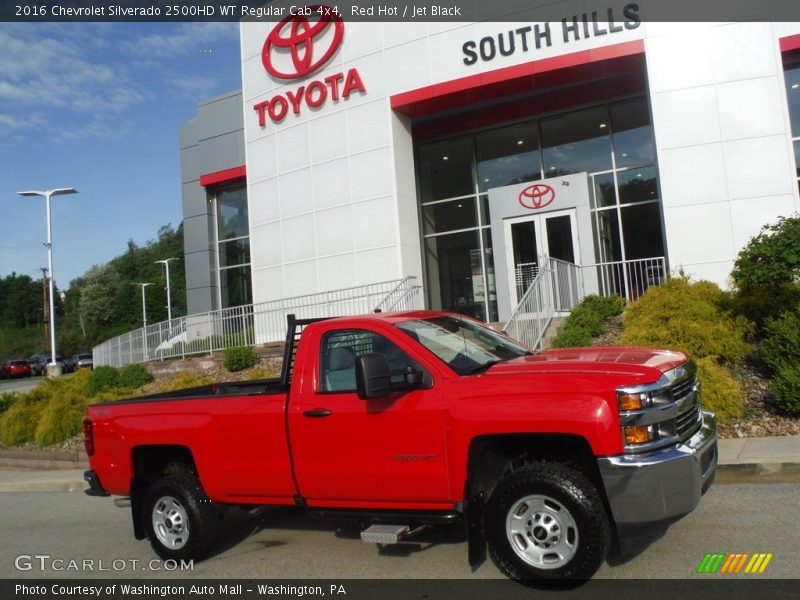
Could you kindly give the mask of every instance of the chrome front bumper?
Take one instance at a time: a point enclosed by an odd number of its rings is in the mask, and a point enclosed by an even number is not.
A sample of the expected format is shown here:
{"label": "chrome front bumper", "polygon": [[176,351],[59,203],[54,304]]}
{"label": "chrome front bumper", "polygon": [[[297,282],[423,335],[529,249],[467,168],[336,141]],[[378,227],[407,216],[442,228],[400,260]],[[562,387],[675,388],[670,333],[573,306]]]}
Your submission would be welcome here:
{"label": "chrome front bumper", "polygon": [[598,458],[598,465],[614,520],[618,526],[641,524],[663,521],[684,515],[692,511],[697,505],[701,496],[711,484],[717,463],[716,421],[712,412],[702,411],[702,427],[690,438],[679,445],[639,455],[630,454]]}

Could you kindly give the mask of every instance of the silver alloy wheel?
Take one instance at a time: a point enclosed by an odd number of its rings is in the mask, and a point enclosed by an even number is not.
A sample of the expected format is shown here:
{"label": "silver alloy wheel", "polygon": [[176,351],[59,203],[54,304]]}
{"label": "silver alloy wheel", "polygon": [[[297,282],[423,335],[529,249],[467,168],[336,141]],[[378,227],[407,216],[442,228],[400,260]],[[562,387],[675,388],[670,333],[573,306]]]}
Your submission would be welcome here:
{"label": "silver alloy wheel", "polygon": [[171,496],[163,496],[156,501],[152,510],[152,521],[153,529],[160,543],[165,547],[172,550],[177,550],[181,548],[189,541],[189,522],[187,512],[179,501]]}
{"label": "silver alloy wheel", "polygon": [[537,568],[549,570],[565,566],[574,556],[578,547],[578,530],[574,518],[564,505],[550,497],[542,495],[530,495],[520,499],[511,506],[506,519],[506,533],[510,544],[515,553],[525,562]]}

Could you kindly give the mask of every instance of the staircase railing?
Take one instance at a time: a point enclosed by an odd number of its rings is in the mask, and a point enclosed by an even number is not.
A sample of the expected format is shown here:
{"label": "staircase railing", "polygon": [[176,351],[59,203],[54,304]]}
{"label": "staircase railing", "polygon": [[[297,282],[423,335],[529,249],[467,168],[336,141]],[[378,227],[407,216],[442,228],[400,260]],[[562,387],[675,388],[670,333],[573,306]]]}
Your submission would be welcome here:
{"label": "staircase railing", "polygon": [[580,267],[572,263],[552,258],[543,258],[537,274],[517,305],[503,328],[504,332],[534,350],[540,349],[547,327],[557,313],[568,312],[581,301],[584,295]]}

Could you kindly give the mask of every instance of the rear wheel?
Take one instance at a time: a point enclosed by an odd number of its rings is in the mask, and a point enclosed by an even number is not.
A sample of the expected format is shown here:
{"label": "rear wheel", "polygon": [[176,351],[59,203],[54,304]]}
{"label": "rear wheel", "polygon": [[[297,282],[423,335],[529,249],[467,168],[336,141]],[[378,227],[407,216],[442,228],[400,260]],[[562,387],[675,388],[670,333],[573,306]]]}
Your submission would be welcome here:
{"label": "rear wheel", "polygon": [[559,464],[535,463],[510,474],[500,482],[489,500],[486,515],[486,525],[490,554],[496,565],[510,578],[520,581],[588,579],[595,573],[605,559],[611,543],[611,527],[602,499],[593,484],[580,472]]}
{"label": "rear wheel", "polygon": [[164,477],[154,482],[145,493],[142,512],[143,524],[149,541],[155,552],[163,559],[200,559],[206,556],[214,546],[218,530],[218,518],[215,505],[208,499],[197,477],[189,474],[181,474]]}

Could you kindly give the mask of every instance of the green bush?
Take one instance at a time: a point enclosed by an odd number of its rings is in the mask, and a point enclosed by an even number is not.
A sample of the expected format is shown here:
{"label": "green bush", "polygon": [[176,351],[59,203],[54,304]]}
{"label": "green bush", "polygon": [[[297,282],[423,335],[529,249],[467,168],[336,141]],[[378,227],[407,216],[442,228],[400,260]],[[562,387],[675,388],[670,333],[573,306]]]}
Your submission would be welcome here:
{"label": "green bush", "polygon": [[776,370],[773,382],[773,390],[775,398],[775,403],[783,410],[792,415],[800,415],[800,364],[795,363],[791,364],[787,363],[782,365]]}
{"label": "green bush", "polygon": [[586,346],[591,343],[591,338],[602,334],[605,330],[605,323],[609,318],[621,314],[625,307],[625,303],[620,296],[603,297],[595,295],[589,295],[584,298],[582,302],[575,307],[565,321],[564,330],[553,340],[553,347],[560,348]]}
{"label": "green bush", "polygon": [[138,364],[130,364],[121,369],[119,373],[118,386],[124,388],[137,388],[147,384],[153,381],[153,377],[144,365]]}
{"label": "green bush", "polygon": [[764,226],[758,235],[751,239],[738,255],[732,273],[732,278],[739,288],[753,287],[772,288],[797,281],[800,277],[800,214],[790,217],[780,217],[775,224]]}
{"label": "green bush", "polygon": [[254,366],[257,362],[255,356],[251,347],[245,346],[240,347],[235,347],[225,348],[224,355],[223,364],[226,370],[230,372],[240,371]]}
{"label": "green bush", "polygon": [[786,364],[797,364],[800,360],[800,307],[789,310],[785,310],[776,318],[770,318],[765,322],[763,336],[759,348],[761,360],[773,371]]}
{"label": "green bush", "polygon": [[646,293],[628,307],[625,315],[623,331],[619,342],[628,345],[639,345],[671,349],[679,349],[696,358],[715,356],[736,364],[747,356],[750,350],[747,340],[754,330],[752,323],[741,316],[734,316],[724,307],[728,296],[717,285],[704,281],[692,283],[685,277],[672,278],[660,285],[649,287]]}
{"label": "green bush", "polygon": [[773,391],[776,404],[787,413],[796,415],[800,413],[800,306],[793,309],[782,312],[779,317],[767,319],[764,326],[763,338],[759,347],[760,357],[774,375],[773,384]]}
{"label": "green bush", "polygon": [[0,415],[7,411],[10,407],[20,396],[20,394],[16,392],[8,392],[0,394]]}
{"label": "green bush", "polygon": [[73,389],[51,397],[42,410],[35,431],[34,441],[42,447],[60,442],[80,434],[82,430],[82,422],[86,414],[87,401],[85,395],[77,393]]}
{"label": "green bush", "polygon": [[164,392],[175,391],[188,388],[197,387],[213,383],[212,377],[205,375],[201,375],[187,371],[181,371],[173,377],[165,381],[158,384],[158,392]]}
{"label": "green bush", "polygon": [[567,329],[566,327],[553,341],[552,346],[555,348],[581,347],[590,345],[592,336],[588,330],[582,328],[574,327]]}
{"label": "green bush", "polygon": [[119,372],[115,368],[108,366],[99,366],[92,370],[86,389],[86,393],[90,398],[106,390],[120,387],[119,381],[120,377]]}
{"label": "green bush", "polygon": [[698,378],[701,384],[702,402],[704,407],[714,412],[720,423],[727,423],[741,417],[744,413],[744,393],[739,382],[726,367],[719,365],[714,357],[706,357],[695,360],[698,370]]}
{"label": "green bush", "polygon": [[794,283],[767,287],[753,286],[742,287],[732,294],[726,306],[736,314],[741,315],[754,323],[762,334],[766,320],[777,318],[786,308],[800,305],[800,285]]}
{"label": "green bush", "polygon": [[33,390],[14,401],[5,413],[0,418],[0,442],[7,446],[14,446],[33,441],[40,416],[46,405],[46,396]]}

